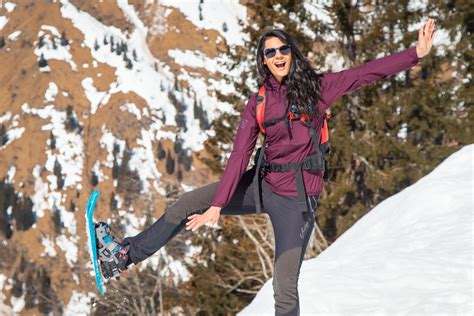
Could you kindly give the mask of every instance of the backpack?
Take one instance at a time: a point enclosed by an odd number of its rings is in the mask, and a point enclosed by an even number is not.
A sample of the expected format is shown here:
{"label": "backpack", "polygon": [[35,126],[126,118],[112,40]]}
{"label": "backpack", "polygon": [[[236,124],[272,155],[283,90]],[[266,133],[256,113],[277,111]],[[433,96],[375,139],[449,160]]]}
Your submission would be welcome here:
{"label": "backpack", "polygon": [[[316,133],[309,121],[308,117],[304,113],[300,115],[297,111],[296,105],[292,105],[290,113],[280,118],[265,121],[265,107],[267,99],[267,91],[263,85],[259,90],[256,107],[256,118],[261,132],[264,136],[262,146],[258,148],[255,156],[254,165],[256,169],[254,177],[254,191],[256,199],[256,207],[257,213],[261,213],[260,178],[260,173],[261,167],[272,172],[280,172],[297,171],[296,180],[298,195],[299,199],[303,206],[303,211],[309,210],[310,206],[306,201],[306,192],[302,175],[302,171],[312,171],[323,172],[323,177],[324,181],[328,181],[328,163],[326,157],[330,152],[329,135],[328,130],[327,119],[331,117],[330,112],[325,113],[324,122],[321,131],[321,137],[319,141],[316,140]],[[275,124],[281,121],[285,121],[285,124],[298,119],[302,121],[307,128],[315,147],[315,152],[306,157],[304,161],[300,162],[293,162],[282,164],[271,164],[264,159],[266,143],[266,139],[265,128]]]}

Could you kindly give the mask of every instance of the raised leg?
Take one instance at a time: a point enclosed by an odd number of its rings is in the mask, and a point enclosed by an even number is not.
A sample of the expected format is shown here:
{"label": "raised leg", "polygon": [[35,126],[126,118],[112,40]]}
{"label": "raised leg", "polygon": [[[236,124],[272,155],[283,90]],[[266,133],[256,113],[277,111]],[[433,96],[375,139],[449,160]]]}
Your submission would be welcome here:
{"label": "raised leg", "polygon": [[[123,240],[123,245],[130,245],[130,261],[135,264],[144,260],[153,254],[180,232],[186,226],[187,217],[192,214],[199,213],[201,214],[209,208],[217,188],[219,182],[215,182],[191,191],[183,193],[179,199],[172,205],[166,209],[164,214],[152,225],[134,237],[128,237]],[[252,183],[254,171],[249,169],[242,177],[233,196],[226,207],[221,210],[221,215],[233,215],[252,214],[256,212],[254,196]]]}

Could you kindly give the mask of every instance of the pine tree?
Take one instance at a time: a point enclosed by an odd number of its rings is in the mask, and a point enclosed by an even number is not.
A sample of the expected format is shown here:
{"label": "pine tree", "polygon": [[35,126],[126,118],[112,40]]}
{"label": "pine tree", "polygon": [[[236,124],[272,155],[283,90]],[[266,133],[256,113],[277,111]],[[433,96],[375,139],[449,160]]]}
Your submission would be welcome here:
{"label": "pine tree", "polygon": [[117,200],[115,198],[115,192],[112,192],[111,195],[109,205],[110,211],[114,211],[117,209],[118,203],[117,205]]}
{"label": "pine tree", "polygon": [[0,126],[0,146],[1,146],[5,145],[8,141],[9,139],[8,134],[5,127],[3,123]]}
{"label": "pine tree", "polygon": [[166,159],[166,152],[163,147],[163,144],[160,142],[158,142],[157,157],[159,161],[160,159],[160,161],[164,159],[165,157]]}
{"label": "pine tree", "polygon": [[0,48],[3,48],[5,45],[5,41],[3,35],[0,39]]}
{"label": "pine tree", "polygon": [[64,180],[62,174],[62,168],[60,164],[56,158],[53,170],[53,172],[57,179],[57,189],[60,190],[62,189],[64,184]]}
{"label": "pine tree", "polygon": [[173,174],[175,170],[175,161],[171,155],[170,151],[168,149],[166,157],[166,170],[169,175]]}
{"label": "pine tree", "polygon": [[122,41],[121,43],[122,49],[124,52],[128,52],[128,47],[126,43]]}
{"label": "pine tree", "polygon": [[50,146],[51,150],[57,149],[56,148],[56,140],[55,135],[54,137],[52,130],[50,133]]}
{"label": "pine tree", "polygon": [[[44,35],[42,35],[39,37],[38,44],[38,48],[42,48],[44,45]],[[1,44],[0,46],[1,48]],[[2,38],[3,40],[3,37]]]}
{"label": "pine tree", "polygon": [[122,52],[122,48],[120,43],[117,43],[116,52],[117,55],[120,55]]}
{"label": "pine tree", "polygon": [[62,46],[66,46],[69,45],[69,41],[66,36],[64,30],[61,35],[61,40],[60,42]]}
{"label": "pine tree", "polygon": [[204,2],[200,2],[198,6],[199,16],[199,20],[201,21],[203,20],[202,9],[202,3]]}
{"label": "pine tree", "polygon": [[70,203],[69,212],[73,213],[76,212],[76,205],[72,200]]}
{"label": "pine tree", "polygon": [[131,70],[133,67],[132,61],[129,59],[127,59],[126,64],[126,68]]}
{"label": "pine tree", "polygon": [[11,184],[7,183],[4,177],[0,182],[0,232],[8,239],[12,237],[13,231],[10,223],[12,220],[9,215],[7,211],[9,207],[13,206],[15,204],[16,196],[13,186]]}
{"label": "pine tree", "polygon": [[92,186],[94,186],[94,187],[98,185],[99,181],[98,175],[93,171],[92,173],[92,177],[91,182]]}
{"label": "pine tree", "polygon": [[98,43],[97,39],[95,39],[94,48],[95,51],[97,51],[100,47]]}
{"label": "pine tree", "polygon": [[39,63],[38,64],[40,68],[46,67],[48,66],[48,62],[47,61],[44,57],[43,52],[40,57]]}
{"label": "pine tree", "polygon": [[133,54],[132,52],[133,59],[136,63],[137,60],[137,54],[135,49],[133,49]]}
{"label": "pine tree", "polygon": [[54,226],[56,234],[61,235],[64,228],[64,223],[62,219],[60,210],[55,206],[53,206],[53,216],[52,214]]}

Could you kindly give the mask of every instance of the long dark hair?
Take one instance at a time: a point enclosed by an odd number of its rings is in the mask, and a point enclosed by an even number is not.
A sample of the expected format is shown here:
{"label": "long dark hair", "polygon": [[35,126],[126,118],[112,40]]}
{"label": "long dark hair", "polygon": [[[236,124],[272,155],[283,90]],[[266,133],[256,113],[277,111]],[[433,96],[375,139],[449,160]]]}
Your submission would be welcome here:
{"label": "long dark hair", "polygon": [[263,63],[264,59],[263,51],[265,46],[266,39],[273,37],[277,37],[286,44],[291,45],[292,60],[289,72],[285,80],[288,87],[287,98],[287,111],[289,106],[295,104],[300,112],[306,114],[311,119],[322,114],[318,111],[317,106],[320,96],[321,79],[308,60],[303,55],[299,49],[295,40],[287,33],[283,30],[279,29],[272,29],[264,34],[260,37],[257,49],[257,67],[259,74],[265,82],[271,74],[267,66]]}

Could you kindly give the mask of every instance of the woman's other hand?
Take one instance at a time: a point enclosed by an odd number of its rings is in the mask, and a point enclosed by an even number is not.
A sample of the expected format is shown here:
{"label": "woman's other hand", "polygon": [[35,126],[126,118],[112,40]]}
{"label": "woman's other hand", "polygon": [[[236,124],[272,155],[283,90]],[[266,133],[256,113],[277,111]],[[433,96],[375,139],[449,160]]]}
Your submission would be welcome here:
{"label": "woman's other hand", "polygon": [[416,50],[418,58],[421,58],[428,54],[431,49],[432,45],[432,36],[433,38],[435,24],[434,19],[430,18],[429,18],[427,22],[424,26],[419,29],[418,44],[417,42]]}
{"label": "woman's other hand", "polygon": [[192,229],[191,230],[193,231],[197,230],[199,227],[205,224],[208,224],[212,226],[216,224],[217,224],[218,221],[220,216],[221,207],[213,206],[212,205],[209,209],[202,214],[194,214],[188,217],[188,221],[186,224],[186,230]]}

